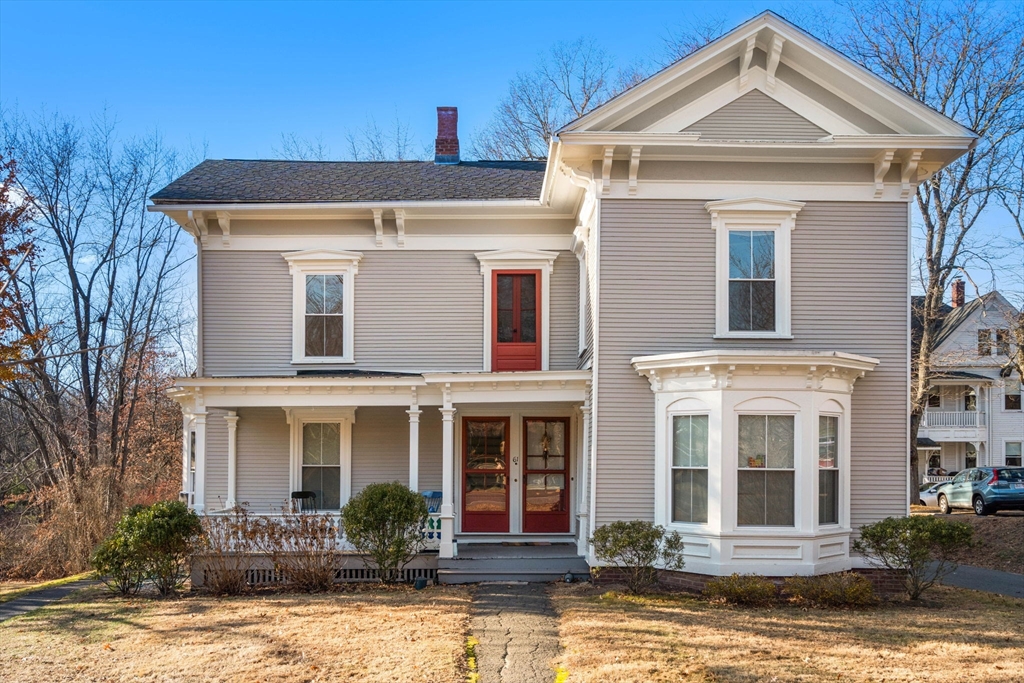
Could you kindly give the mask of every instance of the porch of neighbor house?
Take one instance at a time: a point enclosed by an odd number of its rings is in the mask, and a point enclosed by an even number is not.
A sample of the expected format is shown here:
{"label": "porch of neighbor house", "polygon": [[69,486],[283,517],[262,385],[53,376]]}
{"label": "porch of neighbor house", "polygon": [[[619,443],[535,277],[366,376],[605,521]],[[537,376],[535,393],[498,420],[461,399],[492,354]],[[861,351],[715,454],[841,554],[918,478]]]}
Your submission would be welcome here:
{"label": "porch of neighbor house", "polygon": [[[494,580],[557,580],[569,572],[577,576],[589,573],[585,555],[589,504],[586,500],[590,371],[541,372],[392,375],[364,373],[258,378],[193,378],[181,380],[173,395],[183,407],[183,495],[201,515],[226,515],[238,505],[253,515],[286,515],[302,509],[333,515],[354,495],[371,483],[397,481],[426,496],[431,512],[424,534],[427,547],[415,563],[418,575],[433,575],[447,583]],[[350,556],[344,574],[360,575],[361,562]]]}

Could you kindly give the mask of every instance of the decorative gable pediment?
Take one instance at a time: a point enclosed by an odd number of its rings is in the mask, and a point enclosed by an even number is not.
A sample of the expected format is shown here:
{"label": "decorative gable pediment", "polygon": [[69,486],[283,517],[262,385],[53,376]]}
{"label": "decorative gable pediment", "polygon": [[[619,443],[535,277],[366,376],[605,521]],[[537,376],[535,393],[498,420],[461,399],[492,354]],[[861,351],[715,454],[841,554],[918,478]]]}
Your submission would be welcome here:
{"label": "decorative gable pediment", "polygon": [[775,100],[759,90],[754,89],[682,129],[681,132],[699,133],[702,139],[745,140],[792,140],[813,141],[830,135],[828,131]]}

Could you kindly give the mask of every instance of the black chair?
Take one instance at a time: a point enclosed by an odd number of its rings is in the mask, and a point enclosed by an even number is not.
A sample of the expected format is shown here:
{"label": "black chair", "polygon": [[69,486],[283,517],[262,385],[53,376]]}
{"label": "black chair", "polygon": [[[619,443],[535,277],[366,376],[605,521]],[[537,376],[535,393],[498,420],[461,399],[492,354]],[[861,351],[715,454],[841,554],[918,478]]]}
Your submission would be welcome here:
{"label": "black chair", "polygon": [[294,512],[317,512],[316,499],[316,493],[311,491],[296,491],[291,493],[292,507]]}

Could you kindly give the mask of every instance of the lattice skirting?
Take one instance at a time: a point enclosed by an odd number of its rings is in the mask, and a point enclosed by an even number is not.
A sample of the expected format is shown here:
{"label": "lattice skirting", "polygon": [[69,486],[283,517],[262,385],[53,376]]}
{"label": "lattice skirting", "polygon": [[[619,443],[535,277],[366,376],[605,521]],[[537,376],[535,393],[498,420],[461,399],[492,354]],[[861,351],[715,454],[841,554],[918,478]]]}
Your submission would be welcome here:
{"label": "lattice skirting", "polygon": [[[244,569],[246,581],[250,586],[271,586],[285,583],[287,579],[282,569],[273,565],[270,557],[262,555],[231,558],[236,567]],[[363,555],[344,554],[339,557],[339,566],[335,571],[335,583],[362,582],[376,582],[380,578],[377,569],[366,566]],[[436,580],[437,570],[437,556],[433,554],[423,554],[413,559],[402,571],[402,581],[411,583],[418,579]],[[193,559],[191,578],[193,588],[201,588],[206,584],[211,573],[225,567],[225,561],[212,561],[201,556]]]}

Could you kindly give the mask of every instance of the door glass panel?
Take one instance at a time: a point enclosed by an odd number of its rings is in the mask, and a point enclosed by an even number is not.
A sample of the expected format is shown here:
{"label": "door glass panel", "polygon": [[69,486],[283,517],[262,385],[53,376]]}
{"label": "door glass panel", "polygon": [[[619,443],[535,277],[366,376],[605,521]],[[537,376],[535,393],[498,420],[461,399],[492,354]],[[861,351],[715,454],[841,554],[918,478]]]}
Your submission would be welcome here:
{"label": "door glass panel", "polygon": [[565,421],[528,420],[526,426],[527,436],[526,453],[528,470],[565,470]]}
{"label": "door glass panel", "polygon": [[506,470],[506,444],[505,421],[472,421],[466,423],[466,470]]}
{"label": "door glass panel", "polygon": [[527,457],[527,469],[532,470],[542,470],[546,469],[547,458],[542,456],[538,457]]}
{"label": "door glass panel", "polygon": [[465,512],[504,512],[506,508],[506,495],[507,479],[505,474],[501,473],[488,474],[484,473],[466,473]]}
{"label": "door glass panel", "polygon": [[514,285],[515,275],[497,275],[497,296],[498,342],[506,343],[514,341]]}
{"label": "door glass panel", "polygon": [[520,341],[524,343],[536,343],[536,275],[519,275],[520,295],[519,299],[520,309],[520,319],[519,323],[520,333]]}
{"label": "door glass panel", "polygon": [[563,474],[529,474],[526,478],[526,512],[560,512],[564,510],[564,493],[565,478]]}

